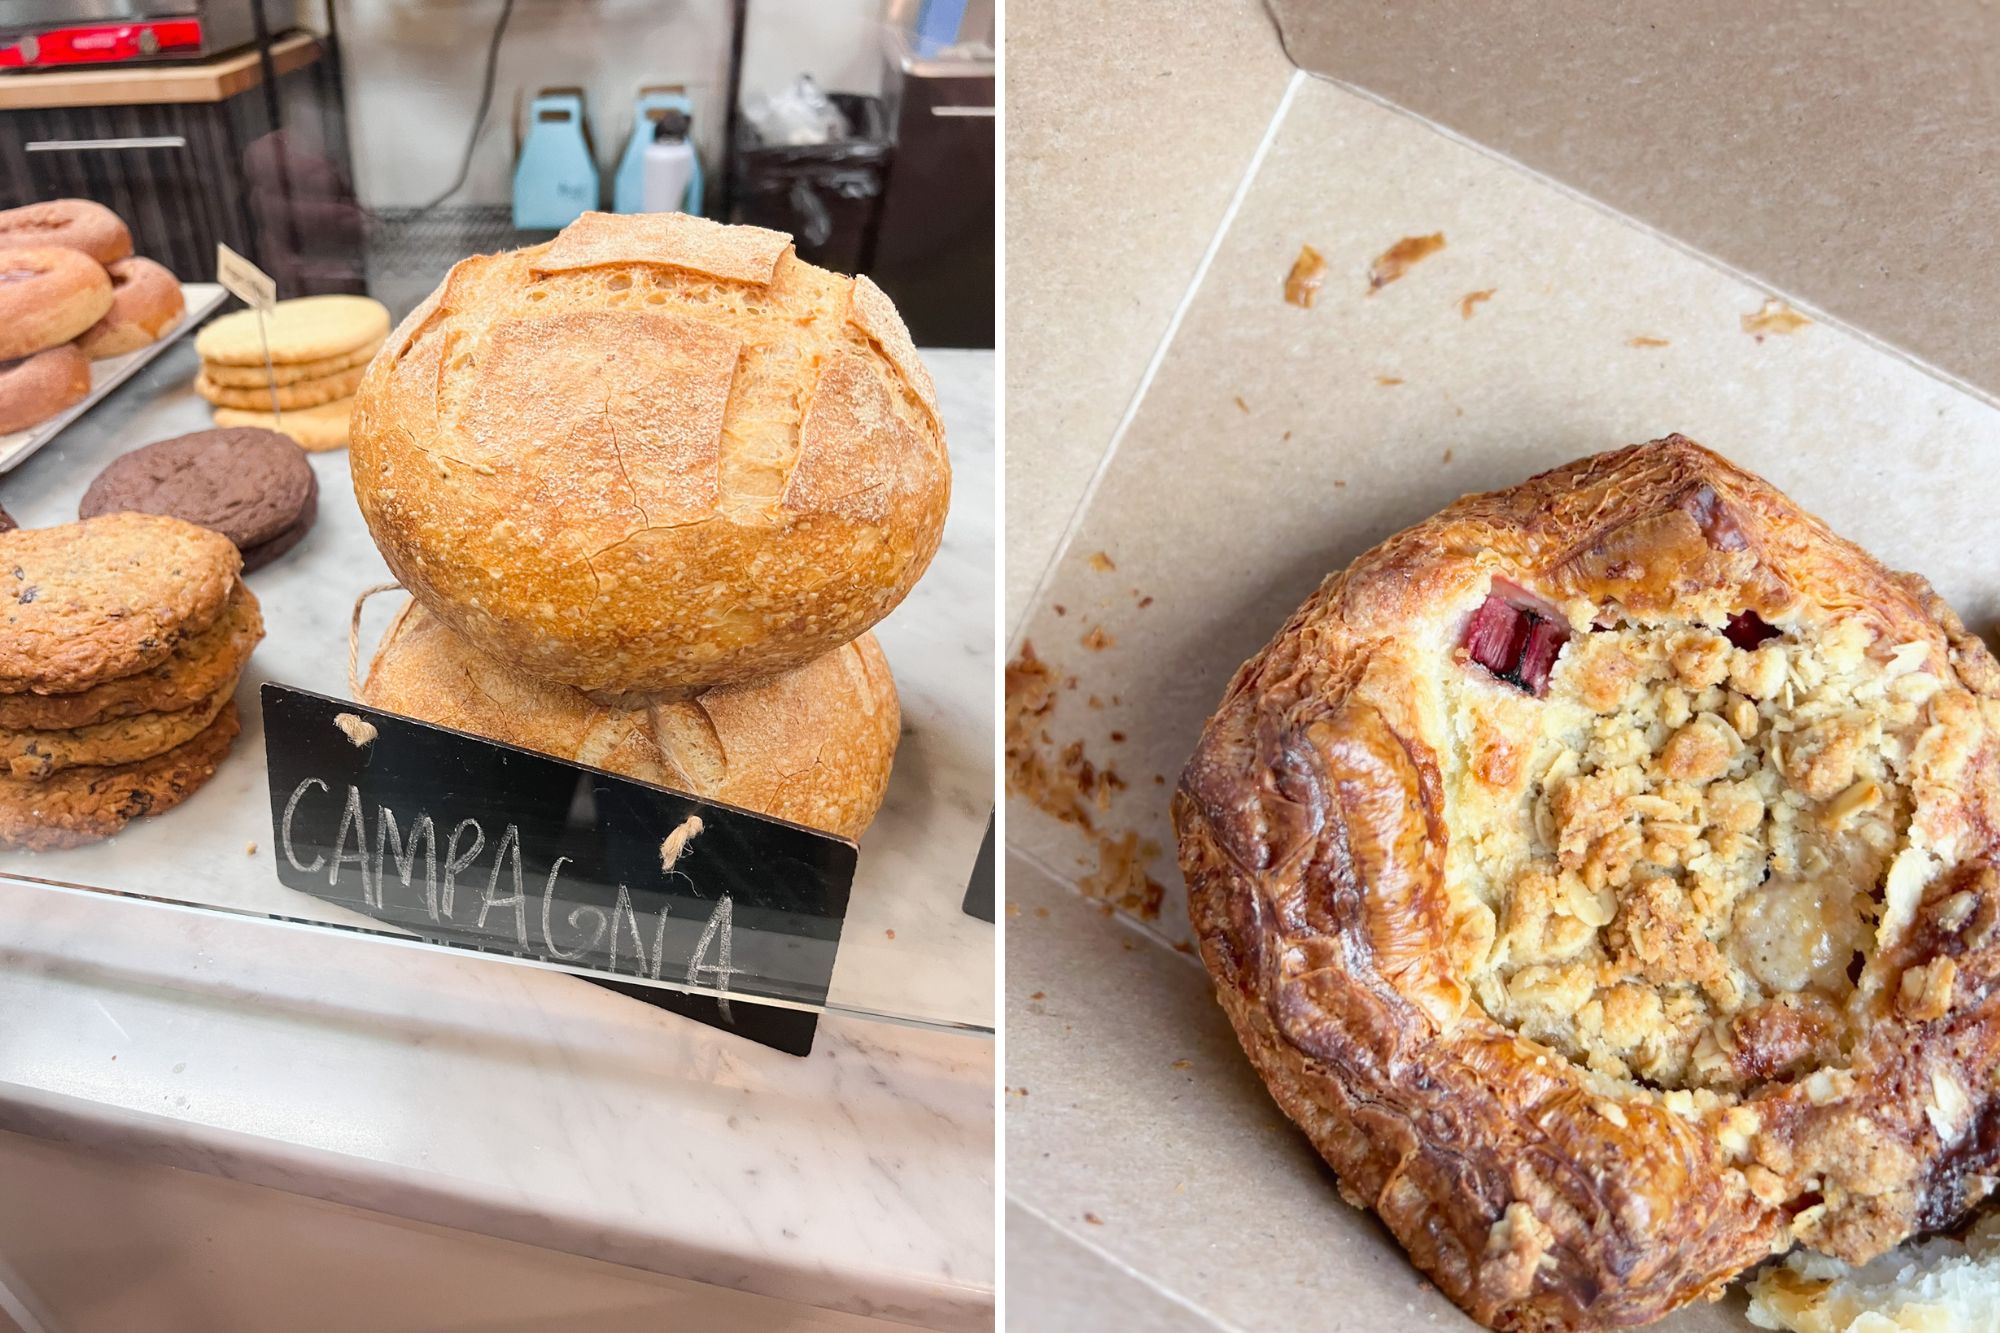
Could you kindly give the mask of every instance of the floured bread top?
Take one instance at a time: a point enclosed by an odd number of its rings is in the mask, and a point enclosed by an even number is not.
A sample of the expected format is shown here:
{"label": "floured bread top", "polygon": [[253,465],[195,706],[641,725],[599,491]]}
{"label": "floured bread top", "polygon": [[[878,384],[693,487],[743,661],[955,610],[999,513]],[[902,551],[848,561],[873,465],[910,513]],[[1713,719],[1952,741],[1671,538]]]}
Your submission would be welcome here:
{"label": "floured bread top", "polygon": [[[1478,900],[1464,975],[1492,1018],[1608,1077],[1660,1088],[1736,1093],[1842,1061],[1859,1036],[1854,990],[1885,926],[1885,884],[1908,877],[1912,894],[1928,875],[1928,855],[1912,841],[1912,783],[1952,745],[1953,703],[1924,666],[1928,645],[1885,642],[1862,617],[1809,611],[1779,626],[1626,620],[1570,634],[1553,663],[1541,699],[1469,661],[1442,676],[1455,751],[1446,764],[1454,837],[1446,870],[1456,893]],[[1920,978],[1909,1004],[1925,1004]]]}
{"label": "floured bread top", "polygon": [[624,706],[677,698],[792,670],[853,640],[899,604],[938,549],[949,499],[950,469],[933,385],[889,299],[866,278],[834,274],[798,259],[785,234],[678,215],[613,216],[589,213],[544,245],[461,261],[381,347],[355,397],[350,460],[358,504],[391,570],[432,612],[494,657]]}

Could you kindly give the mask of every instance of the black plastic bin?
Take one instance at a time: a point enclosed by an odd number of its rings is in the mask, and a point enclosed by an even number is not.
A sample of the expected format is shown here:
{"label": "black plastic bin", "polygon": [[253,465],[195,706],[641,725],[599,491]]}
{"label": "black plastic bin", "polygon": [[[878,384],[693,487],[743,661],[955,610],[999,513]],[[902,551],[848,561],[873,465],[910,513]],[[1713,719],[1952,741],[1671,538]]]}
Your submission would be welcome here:
{"label": "black plastic bin", "polygon": [[878,97],[835,92],[828,96],[847,119],[854,135],[846,141],[795,147],[765,145],[747,119],[740,121],[735,163],[735,200],[733,220],[792,233],[799,257],[817,265],[845,273],[864,272],[871,263],[882,191],[893,149],[889,141],[885,103]]}

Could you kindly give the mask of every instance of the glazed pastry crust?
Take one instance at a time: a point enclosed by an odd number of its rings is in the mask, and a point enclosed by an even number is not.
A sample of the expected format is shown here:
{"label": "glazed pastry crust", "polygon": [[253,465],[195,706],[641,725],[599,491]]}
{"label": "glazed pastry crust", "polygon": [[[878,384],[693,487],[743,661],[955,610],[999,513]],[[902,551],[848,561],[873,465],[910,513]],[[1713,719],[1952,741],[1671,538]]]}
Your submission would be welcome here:
{"label": "glazed pastry crust", "polygon": [[[1338,1173],[1343,1194],[1378,1213],[1421,1269],[1475,1318],[1502,1330],[1598,1329],[1646,1323],[1695,1298],[1716,1296],[1735,1274],[1797,1243],[1856,1262],[1957,1216],[1991,1190],[2000,1147],[2000,883],[1991,863],[2000,816],[2000,666],[1919,577],[1891,572],[1759,480],[1679,435],[1574,462],[1504,491],[1470,496],[1369,552],[1329,580],[1234,678],[1182,776],[1173,807],[1194,927],[1223,1008],[1274,1097]],[[1569,621],[1572,646],[1602,615],[1716,625],[1745,610],[1773,624],[1836,616],[1859,620],[1939,683],[1919,721],[1908,836],[1922,847],[1878,891],[1880,932],[1845,1002],[1852,1046],[1837,1059],[1729,1092],[1670,1090],[1592,1068],[1495,1020],[1475,997],[1475,975],[1493,940],[1454,881],[1452,837],[1481,812],[1482,788],[1448,766],[1444,676],[1479,670],[1453,651],[1471,609],[1500,585]]]}

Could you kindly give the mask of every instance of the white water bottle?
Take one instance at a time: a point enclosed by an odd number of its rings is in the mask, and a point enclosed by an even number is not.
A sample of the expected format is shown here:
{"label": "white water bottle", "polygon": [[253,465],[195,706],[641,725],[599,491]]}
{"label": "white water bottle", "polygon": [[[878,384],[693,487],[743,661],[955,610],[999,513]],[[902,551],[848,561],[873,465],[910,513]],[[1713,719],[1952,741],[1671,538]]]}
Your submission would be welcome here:
{"label": "white water bottle", "polygon": [[684,211],[687,191],[694,171],[694,151],[688,140],[690,121],[688,116],[676,109],[667,109],[654,124],[652,142],[645,148],[643,156],[641,200],[645,212]]}

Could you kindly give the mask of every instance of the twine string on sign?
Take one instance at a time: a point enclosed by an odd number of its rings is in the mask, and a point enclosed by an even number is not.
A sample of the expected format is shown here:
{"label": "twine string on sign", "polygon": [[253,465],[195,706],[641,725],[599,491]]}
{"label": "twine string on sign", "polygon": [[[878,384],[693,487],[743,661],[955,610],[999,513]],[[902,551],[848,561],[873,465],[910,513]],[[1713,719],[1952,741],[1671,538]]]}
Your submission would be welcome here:
{"label": "twine string on sign", "polygon": [[662,871],[671,871],[685,853],[689,843],[703,831],[703,820],[698,816],[689,816],[664,839],[660,847]]}
{"label": "twine string on sign", "polygon": [[361,693],[361,686],[358,674],[359,630],[364,606],[369,599],[378,594],[399,589],[401,585],[393,581],[372,586],[361,592],[353,604],[348,638],[347,675],[351,697],[359,701]]}

